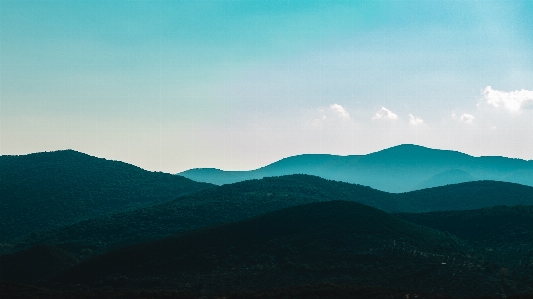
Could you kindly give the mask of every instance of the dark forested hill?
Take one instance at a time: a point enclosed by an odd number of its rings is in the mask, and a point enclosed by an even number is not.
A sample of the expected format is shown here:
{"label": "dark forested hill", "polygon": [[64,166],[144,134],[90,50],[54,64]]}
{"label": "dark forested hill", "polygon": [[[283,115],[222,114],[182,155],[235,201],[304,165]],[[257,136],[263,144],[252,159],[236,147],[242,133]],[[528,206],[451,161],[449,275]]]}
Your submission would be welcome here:
{"label": "dark forested hill", "polygon": [[71,150],[47,152],[18,156],[0,156],[0,218],[2,222],[0,226],[0,242],[38,230],[47,229],[120,210],[170,200],[179,196],[212,187],[211,184],[195,182],[185,178],[169,174],[150,172],[129,164],[94,157]]}
{"label": "dark forested hill", "polygon": [[408,221],[443,231],[454,235],[471,244],[474,252],[485,260],[492,260],[498,262],[503,278],[512,280],[517,279],[524,286],[530,287],[529,293],[533,293],[533,246],[533,206],[499,206],[485,209],[458,211],[448,211],[413,214],[398,214],[397,216]]}
{"label": "dark forested hill", "polygon": [[498,256],[501,260],[512,264],[529,265],[533,265],[533,206],[499,206],[483,209],[459,211],[449,211],[422,213],[397,214],[397,216],[405,220],[452,234],[464,240],[471,242],[479,247],[487,255]]}
{"label": "dark forested hill", "polygon": [[[324,281],[359,286],[372,285],[378,288],[404,289],[411,293],[445,294],[453,297],[530,293],[533,280],[533,221],[531,207],[499,207],[477,210],[392,215],[380,210],[360,204],[354,201],[387,203],[406,210],[405,204],[416,204],[419,200],[439,203],[438,196],[445,200],[454,189],[462,193],[472,183],[477,191],[462,198],[481,199],[493,192],[487,182],[472,182],[414,192],[418,194],[415,201],[407,201],[404,194],[389,194],[366,187],[331,181],[307,175],[291,175],[243,182],[205,190],[164,203],[93,219],[25,238],[25,246],[42,243],[53,243],[57,246],[37,246],[28,250],[0,257],[0,266],[5,276],[2,280],[39,284],[60,283],[53,287],[110,289],[133,288],[149,290],[165,289],[178,290],[192,296],[240,294],[261,294],[262,290],[280,288],[296,290],[302,287],[319,288]],[[83,262],[51,280],[50,275],[75,263],[78,258]],[[121,246],[144,241],[150,242],[125,247],[96,256],[102,252]],[[533,188],[504,182],[505,186],[529,189]],[[337,201],[338,197],[352,201]],[[518,194],[510,188],[507,193]],[[261,211],[272,211],[263,215]]]}
{"label": "dark forested hill", "polygon": [[339,182],[325,180],[317,177],[305,175],[282,176],[241,182],[209,189],[164,203],[87,220],[71,225],[37,233],[16,240],[14,248],[7,248],[8,251],[18,250],[42,243],[55,244],[76,254],[84,249],[99,252],[120,246],[161,238],[178,232],[218,223],[240,220],[267,212],[301,204],[324,201],[339,200],[356,201],[385,209],[402,210],[390,194],[362,186]]}
{"label": "dark forested hill", "polygon": [[460,210],[489,207],[507,204],[533,204],[533,187],[509,183],[486,181],[471,182],[427,189],[400,194],[392,194],[357,185],[327,180],[307,175],[289,175],[291,176],[273,177],[230,184],[206,190],[164,203],[91,219],[48,231],[44,231],[11,241],[4,248],[8,253],[39,244],[54,244],[75,254],[81,258],[97,253],[101,253],[113,248],[160,238],[179,232],[224,222],[240,220],[267,212],[301,204],[335,200],[342,200],[358,202],[390,212],[420,212],[446,210]]}
{"label": "dark forested hill", "polygon": [[197,181],[208,182],[216,184],[227,184],[249,179],[256,179],[269,176],[277,176],[297,173],[315,175],[323,178],[358,184],[366,185],[376,189],[391,192],[405,192],[430,187],[475,180],[492,180],[512,182],[533,186],[533,161],[529,161],[500,157],[475,157],[453,151],[431,149],[414,145],[401,145],[366,155],[341,156],[317,154],[309,154],[289,157],[255,170],[247,171],[224,171],[216,169],[192,169],[178,174]]}
{"label": "dark forested hill", "polygon": [[31,284],[47,278],[78,263],[73,255],[61,249],[47,245],[39,245],[29,249],[15,253],[0,256],[0,281],[6,281]]}
{"label": "dark forested hill", "polygon": [[353,202],[333,201],[295,206],[242,221],[196,230],[153,242],[126,247],[83,262],[60,276],[56,281],[98,287],[104,286],[148,289],[171,288],[203,294],[293,286],[317,283],[325,281],[406,289],[413,291],[437,291],[441,293],[461,296],[472,295],[494,294],[507,286],[496,278],[497,271],[485,268],[484,262],[475,258],[459,240],[447,234],[400,220],[382,211]]}
{"label": "dark forested hill", "polygon": [[493,181],[475,181],[413,191],[396,195],[397,200],[402,203],[402,206],[410,208],[403,211],[414,212],[424,212],[450,210],[462,210],[486,208],[501,205],[533,205],[533,187],[513,183]]}

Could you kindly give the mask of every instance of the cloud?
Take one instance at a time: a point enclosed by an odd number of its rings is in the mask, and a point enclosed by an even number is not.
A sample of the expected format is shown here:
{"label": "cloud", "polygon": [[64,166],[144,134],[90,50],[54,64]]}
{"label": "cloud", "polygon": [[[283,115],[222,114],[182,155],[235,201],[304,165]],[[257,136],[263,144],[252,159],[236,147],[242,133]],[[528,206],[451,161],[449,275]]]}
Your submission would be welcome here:
{"label": "cloud", "polygon": [[466,114],[466,113],[462,115],[461,116],[459,119],[461,122],[466,123],[472,123],[474,121],[475,117],[473,115],[469,114]]}
{"label": "cloud", "polygon": [[483,91],[483,96],[486,100],[488,104],[493,106],[497,108],[499,107],[503,107],[512,112],[517,112],[523,109],[533,109],[533,91],[523,89],[509,92],[495,90],[490,87],[492,86],[487,86]]}
{"label": "cloud", "polygon": [[398,115],[397,115],[386,108],[384,107],[382,107],[372,118],[372,120],[387,119],[391,120],[395,120],[398,119]]}
{"label": "cloud", "polygon": [[330,109],[336,113],[338,117],[339,117],[342,119],[348,119],[350,118],[349,114],[345,109],[345,108],[340,105],[335,103],[335,104],[330,105]]}
{"label": "cloud", "polygon": [[476,119],[475,118],[473,115],[465,113],[460,116],[460,117],[455,114],[455,112],[452,112],[452,116],[451,114],[452,119],[457,120],[464,123],[474,123],[472,122]]}
{"label": "cloud", "polygon": [[321,107],[315,110],[319,113],[313,121],[313,126],[319,126],[327,123],[332,124],[341,122],[345,123],[350,120],[350,115],[344,107],[340,105],[335,103],[327,107]]}
{"label": "cloud", "polygon": [[409,114],[410,121],[409,119],[410,124],[415,125],[419,125],[423,123],[423,119],[422,119],[411,114]]}

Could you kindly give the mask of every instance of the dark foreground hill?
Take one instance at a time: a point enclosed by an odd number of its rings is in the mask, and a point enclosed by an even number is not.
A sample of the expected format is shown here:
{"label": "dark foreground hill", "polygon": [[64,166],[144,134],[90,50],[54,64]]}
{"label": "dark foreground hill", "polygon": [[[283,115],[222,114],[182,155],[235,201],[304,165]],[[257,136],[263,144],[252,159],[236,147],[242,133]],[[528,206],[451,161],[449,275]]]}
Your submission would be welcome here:
{"label": "dark foreground hill", "polygon": [[91,287],[103,287],[145,289],[177,289],[199,294],[216,294],[320,283],[324,281],[405,289],[415,292],[435,292],[456,296],[482,295],[517,292],[520,284],[507,285],[506,281],[499,279],[497,270],[486,262],[475,258],[460,240],[444,233],[403,221],[379,210],[353,202],[333,201],[292,207],[242,221],[196,230],[153,242],[126,247],[83,262],[59,276],[55,281],[64,284],[79,284]]}
{"label": "dark foreground hill", "polygon": [[[99,289],[89,289],[77,288],[69,290],[46,289],[46,288],[10,283],[0,282],[0,294],[4,294],[6,298],[21,299],[30,299],[34,298],[45,299],[196,299],[200,298],[207,299],[218,299],[222,298],[231,299],[325,299],[346,299],[350,298],[365,299],[403,299],[407,298],[428,299],[451,299],[452,297],[435,294],[431,294],[371,286],[364,286],[327,283],[253,291],[233,292],[225,296],[216,295],[199,297],[193,293],[176,290],[145,290],[141,291],[135,290],[118,290],[110,287]],[[517,295],[515,296],[507,296],[508,299],[533,299],[533,295]],[[501,299],[502,295],[479,298],[474,299]]]}
{"label": "dark foreground hill", "polygon": [[78,263],[72,254],[53,246],[45,245],[39,245],[28,250],[22,251],[12,254],[4,255],[0,256],[0,281],[6,281],[22,283],[35,283],[47,278]]}
{"label": "dark foreground hill", "polygon": [[8,249],[12,252],[40,244],[54,244],[82,258],[122,246],[159,239],[179,232],[224,222],[240,220],[274,210],[307,203],[337,200],[342,200],[358,202],[390,212],[420,212],[446,210],[459,210],[489,207],[506,204],[533,204],[533,188],[511,183],[480,181],[427,189],[401,194],[392,194],[353,184],[331,181],[308,175],[292,175],[254,180],[222,186],[179,198],[166,203],[91,219],[49,231],[44,231],[11,241]]}
{"label": "dark foreground hill", "polygon": [[525,266],[533,266],[533,206],[500,206],[484,209],[460,211],[448,211],[424,213],[396,214],[402,219],[452,234],[475,245],[477,252],[486,256],[499,258],[501,262],[510,267]]}
{"label": "dark foreground hill", "polygon": [[0,218],[3,222],[0,226],[0,242],[38,230],[48,229],[113,212],[169,200],[185,194],[212,187],[212,184],[200,183],[181,177],[169,174],[150,172],[129,164],[94,157],[71,150],[65,151],[47,152],[18,156],[0,156]]}
{"label": "dark foreground hill", "polygon": [[[531,234],[531,207],[497,207],[483,210],[391,215],[379,210],[352,202],[329,201],[293,207],[242,221],[191,231],[153,242],[131,246],[90,259],[60,275],[60,279],[50,280],[50,275],[75,263],[75,259],[69,253],[50,246],[41,246],[25,251],[0,257],[0,280],[4,280],[47,285],[56,280],[63,291],[33,291],[59,294],[65,298],[94,298],[127,298],[132,296],[142,298],[195,298],[199,296],[237,298],[297,298],[317,292],[338,298],[361,291],[369,291],[364,285],[373,285],[375,290],[360,298],[381,298],[377,294],[387,297],[404,290],[405,294],[428,294],[433,297],[437,294],[446,294],[452,297],[487,295],[499,297],[503,294],[533,293],[533,272]],[[129,288],[144,289],[142,294],[123,290]],[[321,284],[325,281],[334,282],[334,287]],[[401,221],[398,217],[412,221],[408,222]],[[440,228],[441,232],[426,227]],[[414,222],[427,226],[417,226]]]}
{"label": "dark foreground hill", "polygon": [[425,213],[397,214],[402,219],[452,234],[470,244],[476,255],[486,261],[497,261],[500,268],[500,278],[509,281],[514,281],[529,293],[533,294],[533,206],[500,206],[485,209],[458,211],[446,211]]}
{"label": "dark foreground hill", "polygon": [[225,184],[252,179],[258,179],[263,177],[295,174],[299,173],[319,176],[323,178],[365,185],[380,190],[391,192],[405,192],[423,188],[476,180],[493,180],[511,182],[533,186],[533,161],[529,161],[500,157],[475,157],[453,151],[432,149],[419,146],[406,144],[397,146],[366,155],[339,156],[320,154],[309,154],[289,157],[255,170],[245,171],[224,171],[212,168],[202,169],[193,169],[179,173],[179,175],[199,181],[217,184]]}

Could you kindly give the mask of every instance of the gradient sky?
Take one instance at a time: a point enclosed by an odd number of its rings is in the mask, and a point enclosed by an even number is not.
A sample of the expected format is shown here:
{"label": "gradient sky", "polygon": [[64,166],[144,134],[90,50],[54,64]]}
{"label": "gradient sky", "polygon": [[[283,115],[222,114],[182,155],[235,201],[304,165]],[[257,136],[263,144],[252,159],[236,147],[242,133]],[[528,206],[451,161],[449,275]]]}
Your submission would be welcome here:
{"label": "gradient sky", "polygon": [[499,155],[533,160],[533,1],[10,1],[0,0],[0,154],[22,154],[71,148],[95,156],[128,162],[147,169],[174,173],[195,167],[214,167],[228,170],[253,169],[291,155],[307,153],[364,154],[402,143],[413,143],[435,148],[458,150],[473,155]]}

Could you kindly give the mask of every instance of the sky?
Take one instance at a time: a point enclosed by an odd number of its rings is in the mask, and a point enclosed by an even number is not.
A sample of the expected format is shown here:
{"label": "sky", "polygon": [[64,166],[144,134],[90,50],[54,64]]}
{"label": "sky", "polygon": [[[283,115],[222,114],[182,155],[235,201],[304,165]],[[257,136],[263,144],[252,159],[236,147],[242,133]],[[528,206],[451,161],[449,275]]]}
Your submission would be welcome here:
{"label": "sky", "polygon": [[258,168],[288,156],[309,153],[323,153],[341,155],[365,154],[404,143],[460,151],[476,156],[503,156],[533,160],[533,1],[213,1],[0,1],[0,155],[18,155],[36,152],[72,149],[99,157],[127,162],[148,170],[174,173],[197,167],[213,167],[228,170],[242,170]]}

